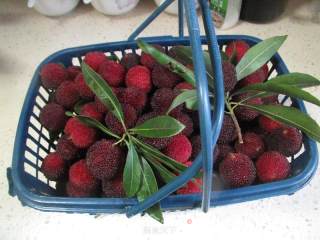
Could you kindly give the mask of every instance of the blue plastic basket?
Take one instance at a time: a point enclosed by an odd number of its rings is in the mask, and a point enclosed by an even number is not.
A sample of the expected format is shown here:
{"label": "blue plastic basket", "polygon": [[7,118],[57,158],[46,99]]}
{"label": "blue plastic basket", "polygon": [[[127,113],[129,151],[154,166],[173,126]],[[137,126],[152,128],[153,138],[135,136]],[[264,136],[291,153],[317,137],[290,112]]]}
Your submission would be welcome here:
{"label": "blue plastic basket", "polygon": [[[197,81],[197,89],[200,103],[204,108],[199,110],[202,121],[201,136],[204,148],[192,166],[173,182],[165,186],[144,202],[140,203],[134,198],[79,198],[57,197],[57,191],[53,182],[49,182],[40,171],[42,159],[54,148],[54,143],[50,142],[49,134],[39,123],[39,112],[49,100],[49,92],[40,85],[39,71],[43,65],[52,62],[60,62],[67,66],[76,63],[80,64],[82,58],[88,51],[102,51],[108,54],[121,55],[128,51],[137,51],[137,46],[134,40],[93,45],[67,49],[58,52],[45,59],[38,67],[35,72],[22,109],[16,135],[13,156],[12,169],[8,169],[8,176],[10,184],[10,195],[17,195],[22,204],[41,210],[46,211],[97,213],[127,213],[128,217],[140,212],[152,205],[157,201],[161,200],[161,208],[165,210],[173,210],[199,207],[202,201],[203,210],[206,211],[208,206],[214,206],[247,201],[284,194],[291,194],[300,189],[309,182],[316,170],[318,162],[318,156],[316,144],[313,140],[304,136],[303,151],[292,159],[292,175],[288,179],[275,182],[219,191],[211,191],[212,171],[212,148],[215,144],[220,131],[224,109],[222,76],[221,72],[220,57],[212,25],[208,21],[210,13],[206,1],[202,0],[200,3],[206,28],[206,36],[199,37],[199,29],[193,1],[185,1],[185,5],[190,37],[183,37],[182,10],[179,17],[180,26],[179,37],[168,36],[162,37],[144,38],[147,42],[164,46],[167,51],[170,46],[183,45],[192,45],[194,52],[195,73]],[[201,48],[208,48],[209,52],[218,54],[212,54],[212,59],[216,75],[215,91],[217,98],[215,111],[211,120],[210,113],[210,106],[207,106],[208,92]],[[203,165],[205,188],[203,194],[179,195],[169,195],[193,176]],[[244,40],[250,45],[254,45],[261,40],[252,37],[239,35],[232,35],[228,36],[219,36],[217,39],[220,49],[229,42],[236,40]],[[272,74],[286,74],[288,70],[280,56],[276,54],[270,62]],[[168,0],[151,15],[137,30],[129,39],[133,39],[165,8],[174,0]],[[292,99],[292,103],[302,111],[306,111],[303,102]],[[209,126],[214,129],[208,132]],[[210,153],[206,159],[206,152]],[[283,99],[290,102],[290,99]]]}

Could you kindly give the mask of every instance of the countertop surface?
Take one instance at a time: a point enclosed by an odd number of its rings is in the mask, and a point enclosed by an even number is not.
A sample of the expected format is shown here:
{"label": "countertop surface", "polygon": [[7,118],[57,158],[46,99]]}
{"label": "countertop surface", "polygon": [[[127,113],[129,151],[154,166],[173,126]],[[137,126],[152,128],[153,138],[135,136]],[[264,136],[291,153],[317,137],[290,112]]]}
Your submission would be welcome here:
{"label": "countertop surface", "polygon": [[[68,47],[127,39],[130,32],[155,8],[153,1],[141,1],[135,10],[124,16],[110,17],[102,15],[89,6],[79,5],[72,13],[62,17],[50,18],[40,15],[34,10],[27,8],[23,0],[1,0],[0,5],[0,106],[1,113],[0,126],[0,240],[19,239],[121,239],[127,238],[148,239],[176,239],[179,235],[186,239],[203,237],[215,239],[320,239],[319,223],[320,219],[320,181],[319,170],[309,184],[292,196],[283,196],[213,208],[206,215],[198,209],[165,213],[165,224],[161,225],[148,217],[137,216],[129,220],[123,215],[116,214],[97,217],[86,214],[71,214],[42,212],[26,207],[22,207],[18,199],[8,196],[8,184],[6,176],[6,168],[11,166],[15,132],[24,98],[35,68],[45,57],[54,52]],[[290,0],[289,9],[278,21],[268,24],[260,25],[241,22],[231,30],[219,31],[219,34],[245,34],[264,38],[285,34],[289,36],[280,53],[291,71],[308,73],[320,77],[319,57],[320,53],[320,24],[312,20],[313,4],[309,1]],[[144,32],[144,36],[176,34],[177,20],[175,16],[163,14]],[[320,122],[319,108],[306,104],[310,115]],[[320,88],[309,88],[311,93],[320,98]]]}

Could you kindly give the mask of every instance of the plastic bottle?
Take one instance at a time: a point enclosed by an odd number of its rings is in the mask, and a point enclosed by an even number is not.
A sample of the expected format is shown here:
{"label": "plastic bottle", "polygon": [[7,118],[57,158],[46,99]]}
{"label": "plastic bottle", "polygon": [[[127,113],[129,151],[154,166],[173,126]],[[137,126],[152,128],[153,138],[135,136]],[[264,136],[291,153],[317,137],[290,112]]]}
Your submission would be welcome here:
{"label": "plastic bottle", "polygon": [[214,22],[217,28],[226,29],[236,25],[239,19],[241,8],[242,0],[210,0],[210,7],[212,10],[212,14]]}
{"label": "plastic bottle", "polygon": [[[165,9],[165,12],[170,14],[177,15],[178,15],[178,0],[176,0]],[[166,0],[154,0],[157,5],[158,6],[159,6]],[[197,9],[199,8],[199,4],[198,1],[195,0],[196,7]]]}

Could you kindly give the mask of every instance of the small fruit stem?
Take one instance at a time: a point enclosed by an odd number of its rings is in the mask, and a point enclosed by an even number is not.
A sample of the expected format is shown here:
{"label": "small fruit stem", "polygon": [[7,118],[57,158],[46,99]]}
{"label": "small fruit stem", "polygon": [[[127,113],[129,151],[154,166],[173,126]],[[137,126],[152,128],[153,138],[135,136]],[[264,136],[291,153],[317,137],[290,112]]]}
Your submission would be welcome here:
{"label": "small fruit stem", "polygon": [[226,102],[225,100],[226,106],[229,111],[229,113],[234,123],[238,137],[238,140],[240,144],[243,144],[243,140],[240,126],[238,121],[234,113],[234,109],[232,108],[230,103],[229,103],[227,99]]}
{"label": "small fruit stem", "polygon": [[125,133],[124,133],[121,138],[122,139],[119,139],[116,143],[112,144],[115,146],[119,144],[123,141],[126,139],[124,138],[128,135]]}

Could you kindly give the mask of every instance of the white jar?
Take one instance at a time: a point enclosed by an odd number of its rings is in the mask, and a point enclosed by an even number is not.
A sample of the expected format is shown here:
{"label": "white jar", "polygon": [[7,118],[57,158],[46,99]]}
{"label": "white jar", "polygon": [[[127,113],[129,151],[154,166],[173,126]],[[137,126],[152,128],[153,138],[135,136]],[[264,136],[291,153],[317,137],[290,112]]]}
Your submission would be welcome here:
{"label": "white jar", "polygon": [[216,27],[223,29],[227,29],[232,27],[238,23],[239,19],[239,18],[241,10],[242,0],[210,0],[210,7],[212,10],[212,14],[214,22]]}
{"label": "white jar", "polygon": [[104,14],[109,15],[120,15],[128,12],[135,8],[139,1],[140,0],[83,0],[85,4],[91,3],[94,8],[98,11]]}
{"label": "white jar", "polygon": [[[169,13],[170,14],[178,15],[178,0],[176,0],[166,8],[165,12]],[[157,5],[159,6],[166,0],[154,0]],[[199,8],[199,4],[197,0],[194,0],[196,4],[196,8]]]}
{"label": "white jar", "polygon": [[28,2],[28,6],[29,8],[33,8],[35,9],[40,13],[47,16],[60,16],[66,14],[70,12],[78,5],[79,1],[80,0],[29,0]]}

